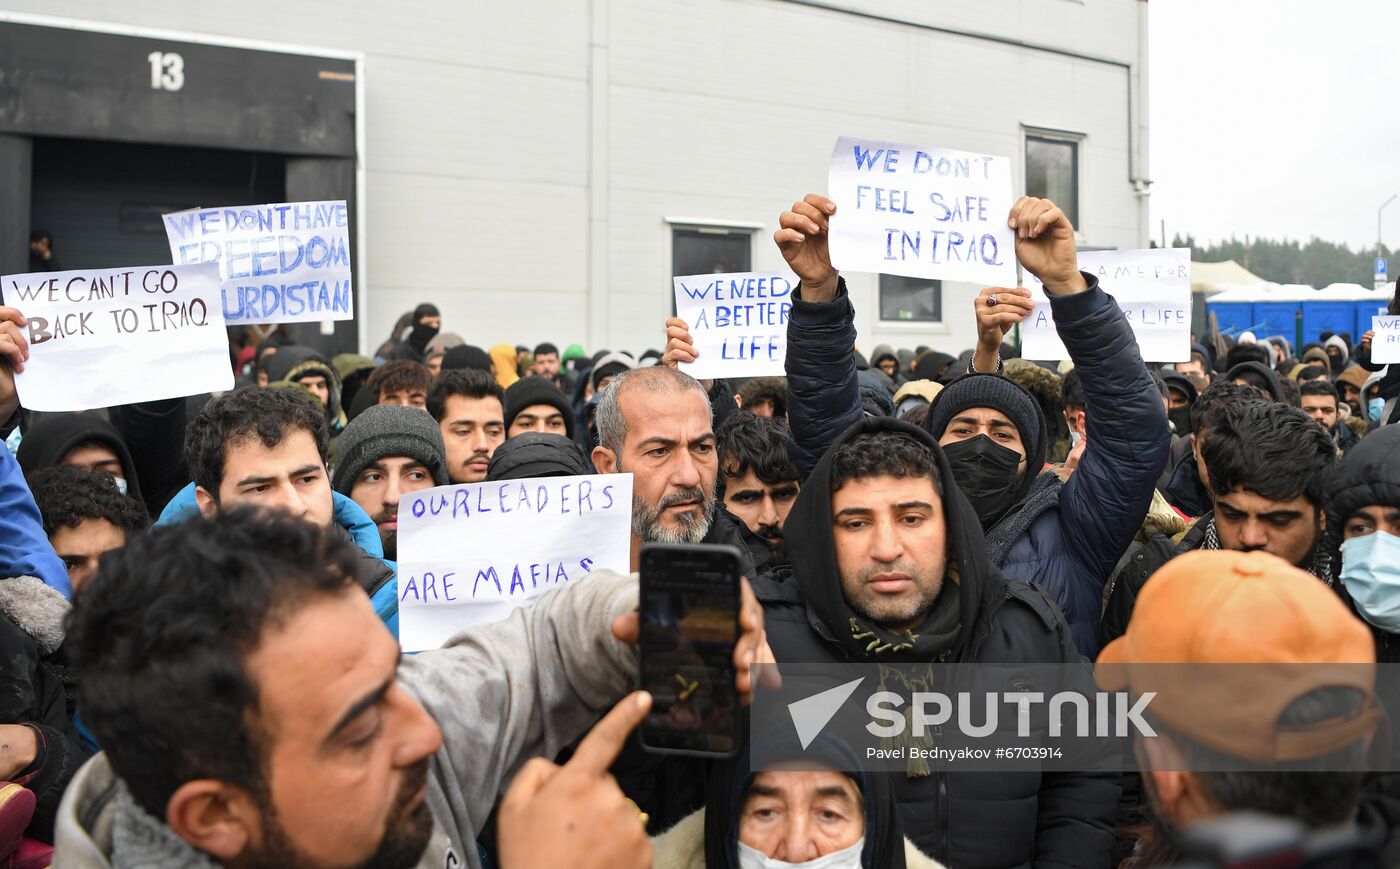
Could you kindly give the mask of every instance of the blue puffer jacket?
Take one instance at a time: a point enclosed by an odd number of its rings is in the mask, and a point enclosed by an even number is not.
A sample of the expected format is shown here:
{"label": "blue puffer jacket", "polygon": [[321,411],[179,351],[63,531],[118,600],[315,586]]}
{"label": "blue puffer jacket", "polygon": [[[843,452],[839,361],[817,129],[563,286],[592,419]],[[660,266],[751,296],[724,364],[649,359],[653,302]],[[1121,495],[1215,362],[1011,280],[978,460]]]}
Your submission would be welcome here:
{"label": "blue puffer jacket", "polygon": [[[1160,396],[1139,353],[1131,328],[1116,303],[1087,272],[1088,291],[1050,299],[1057,330],[1081,376],[1086,400],[1088,445],[1073,476],[1063,485],[1049,473],[1036,482],[1023,501],[987,532],[988,554],[1008,578],[1031,580],[1046,590],[1065,615],[1079,651],[1092,661],[1098,653],[1098,631],[1105,583],[1145,517],[1170,447],[1170,430]],[[838,435],[863,416],[851,350],[855,336],[853,313],[843,280],[835,300],[829,303],[802,303],[796,290],[788,328],[789,413],[794,459],[805,476]],[[1008,545],[995,545],[1003,525],[1020,522],[1026,525]]]}
{"label": "blue puffer jacket", "polygon": [[0,517],[4,517],[3,531],[0,535],[0,577],[32,576],[63,594],[65,598],[71,598],[72,590],[64,564],[57,556],[44,533],[42,518],[17,461],[7,448],[0,446]]}
{"label": "blue puffer jacket", "polygon": [[[333,492],[333,522],[346,532],[353,541],[374,564],[366,571],[368,584],[366,590],[379,617],[397,638],[398,632],[397,564],[383,558],[383,549],[377,528],[367,513],[348,497]],[[179,492],[163,510],[156,524],[161,525],[179,522],[199,515],[195,494],[195,484],[191,483]]]}

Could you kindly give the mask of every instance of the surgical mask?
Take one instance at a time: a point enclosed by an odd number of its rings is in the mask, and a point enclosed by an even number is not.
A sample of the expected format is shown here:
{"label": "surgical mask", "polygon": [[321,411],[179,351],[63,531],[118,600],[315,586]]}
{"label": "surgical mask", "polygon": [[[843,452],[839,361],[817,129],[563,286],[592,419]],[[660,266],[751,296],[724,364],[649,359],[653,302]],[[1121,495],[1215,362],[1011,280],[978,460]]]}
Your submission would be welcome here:
{"label": "surgical mask", "polygon": [[1018,452],[998,445],[984,433],[971,438],[946,445],[943,449],[949,461],[955,481],[974,508],[984,529],[988,529],[1014,505],[1021,483],[1019,467],[1022,457]]}
{"label": "surgical mask", "polygon": [[1368,416],[1371,422],[1380,422],[1384,409],[1385,399],[1381,397],[1376,397],[1368,400],[1367,405]]}
{"label": "surgical mask", "polygon": [[801,867],[801,869],[859,869],[862,865],[862,854],[865,840],[863,836],[850,847],[803,863],[793,863],[768,857],[760,851],[742,843],[738,842],[739,869],[789,869],[789,867]]}
{"label": "surgical mask", "polygon": [[1392,633],[1400,633],[1400,538],[1385,532],[1377,532],[1345,541],[1341,547],[1342,559],[1341,579],[1363,618],[1376,627]]}
{"label": "surgical mask", "polygon": [[126,495],[128,492],[128,481],[123,477],[114,477],[113,480],[118,490],[122,495]]}

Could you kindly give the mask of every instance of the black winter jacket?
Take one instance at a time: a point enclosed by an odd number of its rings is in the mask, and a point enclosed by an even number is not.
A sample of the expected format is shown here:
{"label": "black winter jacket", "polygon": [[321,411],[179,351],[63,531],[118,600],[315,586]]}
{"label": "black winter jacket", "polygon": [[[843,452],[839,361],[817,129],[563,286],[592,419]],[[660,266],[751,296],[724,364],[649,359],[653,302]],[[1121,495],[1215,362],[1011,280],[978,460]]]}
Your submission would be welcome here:
{"label": "black winter jacket", "polygon": [[[897,777],[894,783],[905,835],[921,849],[954,869],[1032,867],[1107,867],[1112,838],[1108,829],[1119,795],[1118,776],[1079,774],[937,772],[924,778]],[[929,434],[908,424],[888,419],[868,419],[847,432],[838,443],[864,432],[896,430],[922,440],[934,449],[944,484],[943,505],[949,548],[956,556],[960,613],[958,635],[951,647],[937,654],[941,661],[985,663],[1065,663],[1081,661],[1062,615],[1045,593],[1030,583],[1005,578],[984,556],[978,517],[952,480],[949,464]],[[844,604],[835,558],[830,507],[830,452],[818,464],[803,487],[784,527],[791,563],[753,584],[765,611],[767,637],[779,664],[857,661],[839,633],[851,634],[849,605]]]}
{"label": "black winter jacket", "polygon": [[36,808],[25,835],[52,843],[55,816],[64,791],[77,770],[90,756],[73,724],[62,658],[63,620],[69,608],[61,594],[29,576],[0,580],[0,724],[36,724],[40,733],[38,754],[28,773],[16,778],[36,795]]}
{"label": "black winter jacket", "polygon": [[[1086,292],[1050,299],[1058,332],[1081,374],[1088,410],[1087,448],[1072,479],[1061,487],[1055,479],[1039,480],[987,535],[992,540],[1016,525],[1020,534],[994,553],[995,563],[1009,578],[1033,581],[1047,591],[1068,620],[1077,647],[1087,658],[1095,658],[1105,583],[1146,516],[1170,446],[1170,430],[1160,397],[1141,358],[1132,331],[1120,308],[1099,286],[1097,278],[1085,272]],[[853,314],[843,281],[832,303],[804,303],[795,289],[788,328],[789,417],[794,461],[805,475],[838,435],[862,418],[861,399],[851,348],[854,338]]]}

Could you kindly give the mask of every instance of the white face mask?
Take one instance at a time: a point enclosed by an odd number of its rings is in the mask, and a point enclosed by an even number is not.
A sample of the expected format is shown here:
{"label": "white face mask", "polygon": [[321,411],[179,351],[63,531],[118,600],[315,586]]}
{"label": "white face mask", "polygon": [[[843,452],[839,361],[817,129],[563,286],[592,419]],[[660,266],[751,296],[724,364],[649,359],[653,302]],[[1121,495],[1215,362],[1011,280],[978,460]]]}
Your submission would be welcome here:
{"label": "white face mask", "polygon": [[789,869],[794,866],[803,869],[861,869],[864,840],[863,836],[850,847],[804,863],[792,863],[767,857],[763,852],[738,842],[739,869]]}

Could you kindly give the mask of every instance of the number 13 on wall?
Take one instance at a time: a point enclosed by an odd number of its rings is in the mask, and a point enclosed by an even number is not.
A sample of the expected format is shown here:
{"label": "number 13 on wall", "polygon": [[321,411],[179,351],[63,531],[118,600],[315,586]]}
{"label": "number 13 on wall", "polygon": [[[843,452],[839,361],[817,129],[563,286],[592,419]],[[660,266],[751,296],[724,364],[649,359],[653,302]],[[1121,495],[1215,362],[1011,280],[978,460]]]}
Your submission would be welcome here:
{"label": "number 13 on wall", "polygon": [[179,53],[154,51],[148,55],[151,77],[151,89],[174,91],[180,91],[185,83],[183,58]]}

